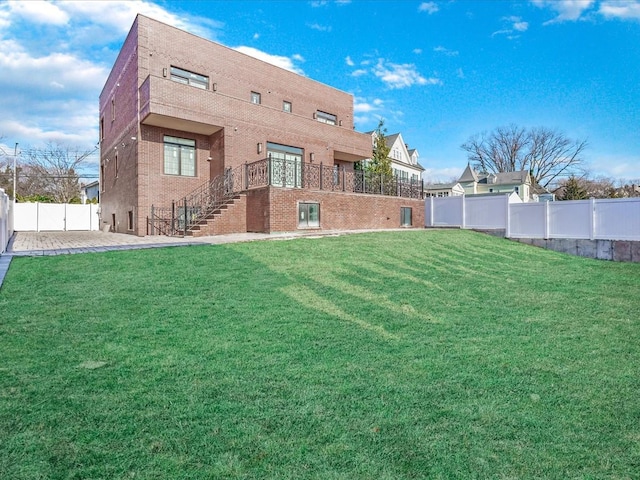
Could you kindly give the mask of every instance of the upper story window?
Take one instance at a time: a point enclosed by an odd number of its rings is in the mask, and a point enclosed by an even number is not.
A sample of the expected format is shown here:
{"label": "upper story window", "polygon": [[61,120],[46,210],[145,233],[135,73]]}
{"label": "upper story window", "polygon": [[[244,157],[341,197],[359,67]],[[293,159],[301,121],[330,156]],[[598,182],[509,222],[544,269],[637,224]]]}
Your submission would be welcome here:
{"label": "upper story window", "polygon": [[287,113],[291,113],[292,111],[292,106],[291,102],[287,101],[283,101],[283,111]]}
{"label": "upper story window", "polygon": [[336,115],[325,112],[319,111],[319,109],[316,113],[316,117],[319,122],[328,124],[332,125],[336,125],[337,123],[337,119]]}
{"label": "upper story window", "polygon": [[171,80],[181,83],[197,87],[203,89],[208,89],[209,85],[209,78],[206,76],[171,66]]}
{"label": "upper story window", "polygon": [[252,90],[251,95],[251,103],[256,104],[261,104],[261,94],[257,92],[253,92]]}
{"label": "upper story window", "polygon": [[164,173],[168,175],[191,176],[196,176],[196,167],[195,140],[181,138],[170,136],[164,136]]}

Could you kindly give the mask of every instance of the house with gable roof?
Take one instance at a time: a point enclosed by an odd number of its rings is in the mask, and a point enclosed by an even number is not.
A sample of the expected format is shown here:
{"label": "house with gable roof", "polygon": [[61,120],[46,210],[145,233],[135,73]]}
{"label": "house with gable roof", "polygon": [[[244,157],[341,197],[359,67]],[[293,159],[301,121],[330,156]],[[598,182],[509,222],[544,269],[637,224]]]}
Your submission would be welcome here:
{"label": "house with gable roof", "polygon": [[524,203],[532,200],[531,190],[532,185],[530,173],[525,170],[513,172],[489,173],[479,174],[468,164],[458,181],[464,190],[466,195],[472,195],[494,193],[506,193],[515,192]]}
{"label": "house with gable roof", "polygon": [[510,193],[515,192],[523,202],[528,202],[536,199],[533,190],[531,178],[529,172],[525,170],[514,172],[490,173],[478,173],[468,164],[464,171],[456,182],[436,184],[430,184],[425,186],[425,196],[434,196],[443,197],[461,195],[480,195]]}

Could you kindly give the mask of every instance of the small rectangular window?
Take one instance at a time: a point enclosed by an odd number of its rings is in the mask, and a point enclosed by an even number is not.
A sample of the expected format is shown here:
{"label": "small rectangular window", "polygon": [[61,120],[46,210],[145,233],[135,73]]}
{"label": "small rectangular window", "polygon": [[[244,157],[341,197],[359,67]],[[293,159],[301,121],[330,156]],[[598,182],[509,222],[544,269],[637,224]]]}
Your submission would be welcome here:
{"label": "small rectangular window", "polygon": [[100,140],[103,141],[104,139],[104,117],[101,117],[100,122]]}
{"label": "small rectangular window", "polygon": [[100,189],[103,193],[104,191],[105,177],[105,166],[103,163],[100,168],[101,168],[100,183]]}
{"label": "small rectangular window", "polygon": [[291,113],[292,111],[292,106],[291,102],[285,101],[283,101],[283,111],[287,113]]}
{"label": "small rectangular window", "polygon": [[303,202],[299,203],[298,214],[299,219],[298,224],[299,228],[319,227],[320,209],[319,203]]}
{"label": "small rectangular window", "polygon": [[118,155],[116,152],[114,161],[115,165],[114,167],[115,171],[115,178],[119,177],[118,176]]}
{"label": "small rectangular window", "polygon": [[171,66],[171,80],[181,83],[199,88],[205,90],[209,88],[209,78],[206,76]]}
{"label": "small rectangular window", "polygon": [[412,208],[410,207],[401,207],[401,226],[412,226]]}
{"label": "small rectangular window", "polygon": [[111,120],[114,121],[115,119],[115,97],[113,97],[111,101]]}
{"label": "small rectangular window", "polygon": [[319,109],[316,113],[316,118],[319,122],[328,124],[332,125],[336,125],[337,123],[337,119],[336,115],[325,112],[319,111]]}
{"label": "small rectangular window", "polygon": [[168,136],[164,136],[164,173],[168,175],[189,176],[196,176],[196,157],[195,140]]}
{"label": "small rectangular window", "polygon": [[252,90],[251,95],[251,103],[256,104],[261,104],[261,94],[257,92],[253,92]]}
{"label": "small rectangular window", "polygon": [[128,210],[128,230],[133,230],[134,228],[133,223],[134,225],[133,218],[134,220],[133,212],[131,209],[129,212]]}

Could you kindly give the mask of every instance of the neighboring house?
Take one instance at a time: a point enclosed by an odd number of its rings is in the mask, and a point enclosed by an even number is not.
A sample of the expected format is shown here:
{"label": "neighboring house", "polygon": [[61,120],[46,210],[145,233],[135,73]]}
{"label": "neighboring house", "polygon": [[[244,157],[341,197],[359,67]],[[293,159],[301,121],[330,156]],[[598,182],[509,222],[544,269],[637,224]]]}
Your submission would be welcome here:
{"label": "neighboring house", "polygon": [[425,197],[440,197],[457,196],[464,195],[465,191],[463,187],[457,182],[451,182],[453,183],[431,184],[425,184],[424,189]]}
{"label": "neighboring house", "polygon": [[466,194],[497,193],[503,193],[516,192],[523,202],[528,202],[532,199],[531,192],[531,178],[529,172],[525,170],[516,172],[493,173],[485,174],[479,174],[468,164],[458,181],[463,188]]}
{"label": "neighboring house", "polygon": [[94,181],[82,187],[82,191],[83,195],[85,201],[91,201],[95,199],[99,201],[100,188],[99,187],[99,181]]}
{"label": "neighboring house", "polygon": [[400,133],[385,136],[386,143],[389,148],[389,156],[391,163],[393,174],[401,180],[418,182],[421,181],[421,175],[424,169],[418,162],[419,155],[417,149],[409,149],[407,144],[404,141]]}
{"label": "neighboring house", "polygon": [[161,233],[217,234],[252,231],[263,232],[290,231],[301,228],[340,229],[389,228],[404,224],[423,225],[424,212],[421,190],[398,184],[395,190],[365,183],[353,163],[372,157],[371,136],[354,130],[353,95],[138,14],[100,95],[100,196],[102,221],[114,231],[142,235]]}
{"label": "neighboring house", "polygon": [[[400,133],[384,136],[386,144],[389,148],[389,157],[393,174],[397,178],[402,181],[409,182],[422,182],[421,174],[425,169],[418,163],[419,154],[417,149],[409,149],[407,144],[404,141]],[[367,132],[371,135],[372,144],[372,148],[375,143],[376,131]],[[365,165],[372,160],[368,158],[363,162]]]}

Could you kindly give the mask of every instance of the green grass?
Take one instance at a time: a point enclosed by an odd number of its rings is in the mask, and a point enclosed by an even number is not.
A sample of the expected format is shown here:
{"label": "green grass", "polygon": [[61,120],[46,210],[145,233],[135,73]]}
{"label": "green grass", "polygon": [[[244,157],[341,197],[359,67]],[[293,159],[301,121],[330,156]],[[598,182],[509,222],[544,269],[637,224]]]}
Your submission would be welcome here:
{"label": "green grass", "polygon": [[605,262],[573,257],[466,231],[411,231],[214,246],[188,247],[39,258],[15,258],[0,291],[0,479],[210,479],[227,478],[356,479],[453,478],[627,479],[640,478],[640,265]]}

